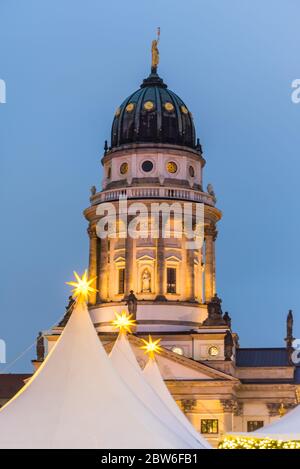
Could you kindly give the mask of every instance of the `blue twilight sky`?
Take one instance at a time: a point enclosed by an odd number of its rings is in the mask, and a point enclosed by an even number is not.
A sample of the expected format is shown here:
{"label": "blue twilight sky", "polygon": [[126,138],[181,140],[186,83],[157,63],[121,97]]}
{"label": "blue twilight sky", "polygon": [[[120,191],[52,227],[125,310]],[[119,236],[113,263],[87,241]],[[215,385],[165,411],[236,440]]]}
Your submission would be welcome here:
{"label": "blue twilight sky", "polygon": [[[139,87],[141,80],[149,73],[150,45],[157,26],[161,26],[160,63],[159,72],[171,89],[178,93],[192,111],[207,163],[205,170],[205,184],[213,183],[224,218],[220,223],[217,247],[217,290],[233,320],[233,329],[239,333],[241,346],[282,346],[285,333],[285,318],[289,307],[295,311],[295,336],[300,337],[299,253],[300,147],[300,106],[291,102],[291,82],[300,76],[299,44],[300,1],[293,0],[116,0],[112,2],[97,0],[0,0],[0,78],[5,80],[7,88],[7,104],[0,105],[1,205],[0,338],[6,339],[8,363],[34,341],[38,331],[49,328],[63,314],[69,289],[64,282],[72,277],[72,269],[82,271],[88,263],[88,240],[82,211],[89,205],[89,187],[94,184],[99,188],[102,175],[100,161],[104,140],[109,138],[114,111],[126,96]],[[34,351],[30,351],[11,370],[30,370]]]}

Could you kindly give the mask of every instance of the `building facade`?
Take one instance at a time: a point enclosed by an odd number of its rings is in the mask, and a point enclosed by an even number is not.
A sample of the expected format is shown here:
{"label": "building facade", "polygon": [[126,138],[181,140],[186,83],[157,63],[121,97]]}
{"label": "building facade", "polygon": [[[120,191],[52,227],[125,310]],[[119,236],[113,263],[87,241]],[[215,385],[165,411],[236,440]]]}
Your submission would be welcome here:
{"label": "building facade", "polygon": [[[291,362],[293,314],[288,314],[286,344],[283,348],[247,349],[240,347],[237,333],[232,329],[230,314],[222,311],[221,301],[216,292],[216,266],[215,245],[217,237],[217,224],[223,215],[216,205],[216,198],[211,183],[204,188],[204,171],[205,161],[200,143],[196,136],[192,115],[188,106],[160,79],[155,63],[148,78],[117,109],[113,118],[110,147],[106,141],[102,160],[103,170],[102,188],[98,191],[94,185],[91,190],[90,205],[83,213],[88,222],[89,250],[89,275],[95,278],[94,286],[99,291],[90,297],[89,311],[99,336],[109,352],[116,337],[111,325],[116,313],[128,309],[136,316],[137,326],[130,340],[141,367],[145,366],[145,358],[140,348],[141,338],[151,335],[162,339],[163,352],[158,356],[160,370],[173,396],[192,423],[213,445],[217,445],[224,433],[231,431],[252,431],[278,418],[298,403],[299,369]],[[71,299],[65,316],[59,325],[38,338],[38,357],[33,362],[37,369],[44,356],[44,346],[48,352],[59,336],[72,310]],[[181,215],[189,210],[193,229],[197,223],[197,209],[202,210],[203,242],[191,249],[189,237]],[[99,237],[99,227],[112,207],[118,222],[106,238]],[[4,396],[1,389],[6,389],[9,380],[22,384],[24,378],[3,374],[0,379],[0,402],[4,403],[13,394]],[[127,235],[134,223],[137,204],[140,208],[138,225],[134,225],[139,234],[135,237]],[[152,209],[159,207],[169,214],[170,235],[166,236],[166,222],[161,209],[154,213]],[[150,230],[154,225],[156,236]]]}

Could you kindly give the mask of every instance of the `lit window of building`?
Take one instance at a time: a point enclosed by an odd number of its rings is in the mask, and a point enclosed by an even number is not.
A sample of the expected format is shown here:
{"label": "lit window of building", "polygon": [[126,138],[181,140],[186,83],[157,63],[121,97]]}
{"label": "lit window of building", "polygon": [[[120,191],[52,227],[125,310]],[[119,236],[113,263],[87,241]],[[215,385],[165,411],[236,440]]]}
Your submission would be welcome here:
{"label": "lit window of building", "polygon": [[217,419],[201,419],[201,433],[206,434],[218,434],[219,432],[218,426],[219,427]]}
{"label": "lit window of building", "polygon": [[247,424],[247,432],[251,432],[263,427],[264,425],[264,421],[259,420],[255,420],[253,421],[248,421]]}
{"label": "lit window of building", "polygon": [[176,293],[176,268],[167,268],[167,293]]}
{"label": "lit window of building", "polygon": [[124,293],[125,281],[125,270],[126,269],[123,268],[119,269],[118,287],[118,292],[119,294],[123,294]]}

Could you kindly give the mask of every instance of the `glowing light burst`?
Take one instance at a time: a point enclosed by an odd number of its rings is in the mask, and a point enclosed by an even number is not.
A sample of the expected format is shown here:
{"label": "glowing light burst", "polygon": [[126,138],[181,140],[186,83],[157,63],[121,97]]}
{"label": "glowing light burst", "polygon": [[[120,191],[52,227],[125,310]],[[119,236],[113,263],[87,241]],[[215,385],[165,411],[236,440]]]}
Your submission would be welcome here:
{"label": "glowing light burst", "polygon": [[156,352],[157,354],[161,353],[162,349],[162,348],[159,344],[161,340],[160,338],[153,341],[151,336],[149,334],[149,340],[142,339],[142,340],[145,345],[141,346],[140,348],[144,350],[147,355],[148,353],[150,358],[154,358]]}
{"label": "glowing light burst", "polygon": [[99,291],[91,286],[91,284],[95,281],[96,277],[89,279],[88,278],[87,270],[86,269],[84,273],[81,278],[76,271],[74,271],[74,275],[77,281],[70,282],[66,282],[66,284],[71,286],[75,288],[72,289],[72,294],[73,298],[78,298],[76,299],[80,302],[85,302],[87,301],[90,294]]}
{"label": "glowing light burst", "polygon": [[128,314],[124,311],[120,313],[122,314],[115,313],[116,319],[112,321],[112,324],[114,328],[119,329],[119,332],[122,333],[128,332],[131,333],[131,329],[136,325],[136,320],[132,318],[133,314]]}

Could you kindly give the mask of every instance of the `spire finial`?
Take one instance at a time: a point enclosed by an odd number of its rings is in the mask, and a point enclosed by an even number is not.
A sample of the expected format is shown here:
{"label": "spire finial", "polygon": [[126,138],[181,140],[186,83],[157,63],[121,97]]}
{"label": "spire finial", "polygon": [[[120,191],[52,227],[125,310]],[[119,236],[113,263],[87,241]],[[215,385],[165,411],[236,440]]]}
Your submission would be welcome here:
{"label": "spire finial", "polygon": [[158,45],[160,38],[160,27],[158,27],[157,30],[157,38],[152,41],[152,43],[151,50],[152,54],[151,73],[155,74],[157,73],[157,69],[159,62],[159,54]]}
{"label": "spire finial", "polygon": [[294,339],[293,334],[293,315],[292,310],[289,310],[286,321],[287,335],[285,339],[288,348],[291,347]]}

